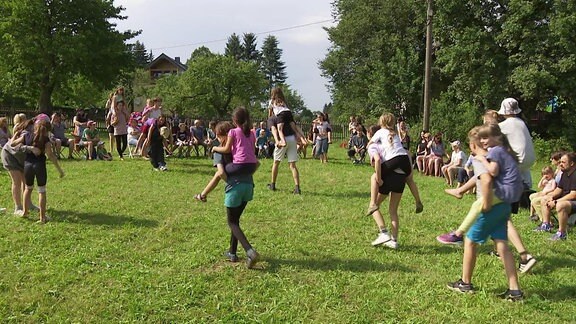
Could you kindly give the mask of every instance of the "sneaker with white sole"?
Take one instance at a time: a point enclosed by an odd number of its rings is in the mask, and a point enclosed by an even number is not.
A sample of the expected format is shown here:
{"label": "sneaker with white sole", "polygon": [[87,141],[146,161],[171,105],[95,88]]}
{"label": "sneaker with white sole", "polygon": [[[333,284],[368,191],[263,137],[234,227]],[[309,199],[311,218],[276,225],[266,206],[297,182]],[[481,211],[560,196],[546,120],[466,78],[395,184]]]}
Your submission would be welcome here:
{"label": "sneaker with white sole", "polygon": [[474,288],[472,284],[470,283],[464,283],[462,279],[459,279],[459,280],[455,282],[451,282],[447,284],[447,287],[452,290],[457,292],[464,293],[474,293]]}
{"label": "sneaker with white sole", "polygon": [[24,211],[19,209],[17,210],[15,210],[14,215],[19,217],[23,217],[24,215]]}
{"label": "sneaker with white sole", "polygon": [[385,246],[392,249],[396,249],[398,248],[398,244],[396,240],[392,239],[388,241],[383,244]]}
{"label": "sneaker with white sole", "polygon": [[521,261],[519,264],[519,272],[524,273],[526,273],[531,270],[531,268],[535,265],[537,261],[532,255],[528,254],[526,256],[526,261]]}
{"label": "sneaker with white sole", "polygon": [[377,246],[385,243],[391,240],[391,238],[388,232],[387,231],[384,231],[380,232],[375,240],[371,243],[373,247],[374,246]]}

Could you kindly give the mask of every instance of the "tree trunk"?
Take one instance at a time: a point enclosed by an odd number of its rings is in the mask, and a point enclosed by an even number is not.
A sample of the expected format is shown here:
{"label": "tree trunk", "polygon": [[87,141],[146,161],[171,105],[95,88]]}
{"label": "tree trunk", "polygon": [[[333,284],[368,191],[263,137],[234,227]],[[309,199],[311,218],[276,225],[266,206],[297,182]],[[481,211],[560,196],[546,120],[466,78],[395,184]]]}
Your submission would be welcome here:
{"label": "tree trunk", "polygon": [[40,84],[40,95],[38,103],[38,110],[43,113],[50,114],[52,110],[52,105],[51,98],[54,88],[55,87],[48,85],[44,84]]}

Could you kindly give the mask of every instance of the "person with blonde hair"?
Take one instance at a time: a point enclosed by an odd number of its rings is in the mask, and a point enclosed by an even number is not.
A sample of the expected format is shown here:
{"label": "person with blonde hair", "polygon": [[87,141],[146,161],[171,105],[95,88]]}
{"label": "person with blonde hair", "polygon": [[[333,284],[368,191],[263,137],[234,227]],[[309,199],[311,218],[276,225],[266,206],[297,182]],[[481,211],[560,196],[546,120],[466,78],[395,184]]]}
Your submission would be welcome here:
{"label": "person with blonde hair", "polygon": [[383,152],[379,156],[382,161],[376,161],[375,170],[376,175],[372,177],[371,184],[371,195],[370,204],[366,215],[371,215],[379,211],[380,204],[383,200],[383,197],[391,193],[389,209],[392,227],[392,231],[391,236],[386,229],[380,228],[380,232],[376,240],[372,242],[373,247],[382,244],[395,250],[398,246],[397,242],[399,225],[398,218],[398,208],[405,184],[408,184],[410,190],[415,199],[416,209],[416,213],[422,212],[423,206],[416,183],[414,182],[411,163],[408,153],[402,144],[400,138],[395,130],[396,120],[395,116],[390,113],[384,113],[379,120],[380,129],[373,134],[367,146],[374,144]]}
{"label": "person with blonde hair", "polygon": [[[29,128],[32,122],[27,121],[25,114],[16,114],[13,119],[15,123],[12,136],[3,147],[0,155],[3,167],[8,171],[12,182],[11,185],[11,190],[13,201],[15,206],[14,215],[23,216],[23,194],[25,189],[24,176],[24,162],[26,157],[26,153],[40,154],[40,150],[33,146],[23,143],[22,133],[27,128]],[[38,210],[38,207],[32,205],[29,209]]]}

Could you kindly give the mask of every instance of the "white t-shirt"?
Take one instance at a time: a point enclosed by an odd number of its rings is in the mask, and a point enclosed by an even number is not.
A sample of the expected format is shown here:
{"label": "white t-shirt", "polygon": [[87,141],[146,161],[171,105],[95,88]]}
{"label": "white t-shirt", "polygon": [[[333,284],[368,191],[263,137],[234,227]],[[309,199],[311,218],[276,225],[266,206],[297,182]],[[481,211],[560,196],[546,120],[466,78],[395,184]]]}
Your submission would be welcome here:
{"label": "white t-shirt", "polygon": [[384,161],[389,160],[397,156],[408,155],[407,151],[404,148],[397,133],[391,139],[390,136],[391,134],[389,130],[384,128],[380,128],[372,137],[371,141],[375,143],[379,143],[382,147],[384,151]]}
{"label": "white t-shirt", "polygon": [[462,151],[461,150],[457,152],[453,151],[451,155],[451,161],[453,162],[459,159],[461,161],[455,166],[463,167],[463,166],[467,159],[466,154]]}
{"label": "white t-shirt", "polygon": [[475,158],[472,159],[472,163],[474,170],[474,176],[476,180],[476,195],[477,199],[478,199],[482,198],[482,194],[480,176],[481,175],[488,172],[482,162]]}
{"label": "white t-shirt", "polygon": [[520,170],[528,170],[534,163],[536,159],[533,143],[530,134],[526,125],[522,119],[515,117],[510,117],[498,124],[502,132],[507,138],[512,149],[517,153]]}
{"label": "white t-shirt", "polygon": [[270,101],[269,104],[270,107],[272,107],[275,117],[276,116],[280,113],[285,111],[289,111],[289,108],[285,106],[276,105],[271,102],[273,101]]}

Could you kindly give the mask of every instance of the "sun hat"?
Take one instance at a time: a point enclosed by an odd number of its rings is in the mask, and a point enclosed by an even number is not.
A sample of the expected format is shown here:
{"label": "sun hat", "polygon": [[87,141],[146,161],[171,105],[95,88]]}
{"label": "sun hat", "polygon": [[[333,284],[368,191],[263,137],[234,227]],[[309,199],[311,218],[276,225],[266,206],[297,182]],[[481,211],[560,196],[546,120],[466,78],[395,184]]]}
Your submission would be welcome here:
{"label": "sun hat", "polygon": [[460,147],[461,143],[459,140],[457,140],[452,142],[451,141],[451,146],[456,146]]}
{"label": "sun hat", "polygon": [[522,111],[519,107],[518,101],[516,99],[512,98],[507,98],[502,101],[500,109],[498,112],[499,115],[515,115],[520,114],[521,110]]}

